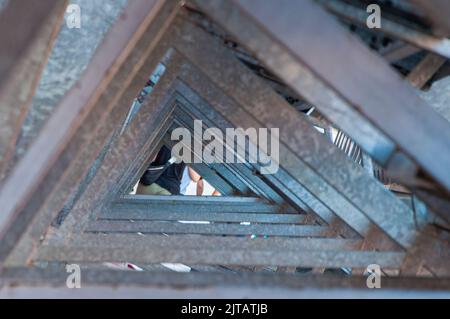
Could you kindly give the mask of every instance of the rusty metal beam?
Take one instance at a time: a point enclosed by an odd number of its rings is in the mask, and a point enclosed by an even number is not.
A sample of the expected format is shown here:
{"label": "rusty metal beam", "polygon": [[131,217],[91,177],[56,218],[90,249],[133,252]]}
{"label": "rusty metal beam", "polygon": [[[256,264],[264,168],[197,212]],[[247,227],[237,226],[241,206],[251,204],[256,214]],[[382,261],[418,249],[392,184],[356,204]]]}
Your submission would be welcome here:
{"label": "rusty metal beam", "polygon": [[[367,289],[366,277],[323,276],[319,275],[301,276],[282,274],[278,275],[246,273],[239,274],[215,273],[208,274],[202,273],[134,272],[126,272],[109,270],[105,271],[82,269],[82,289],[68,289],[66,284],[67,278],[67,273],[63,267],[59,269],[47,270],[32,268],[9,268],[4,271],[0,284],[0,297],[46,298],[90,298],[94,297],[115,298],[191,298],[195,296],[201,298],[273,298],[275,293],[278,298],[431,298],[449,298],[449,279],[408,278],[382,277],[382,289]],[[112,284],[115,288],[111,289]]]}
{"label": "rusty metal beam", "polygon": [[0,42],[2,46],[0,53],[0,184],[14,165],[12,160],[17,140],[20,133],[25,116],[51,51],[63,19],[67,1],[50,0],[40,1],[10,1],[0,14]]}
{"label": "rusty metal beam", "polygon": [[[177,41],[174,46],[209,78],[204,80],[199,76],[194,76],[195,68],[185,66],[183,81],[191,86],[192,91],[184,88],[183,95],[199,108],[206,103],[199,98],[194,100],[195,96],[192,92],[200,92],[217,111],[222,116],[232,122],[234,127],[280,127],[280,165],[293,177],[305,185],[316,196],[354,229],[364,235],[372,221],[389,234],[405,247],[409,246],[416,236],[409,209],[365,173],[363,169],[352,163],[329,141],[312,127],[308,120],[270,90],[265,89],[266,85],[253,76],[243,65],[236,64],[234,57],[223,49],[222,45],[212,39],[197,28],[185,24],[176,26],[180,39],[196,38],[196,47],[189,45],[189,41]],[[345,178],[340,180],[336,165],[345,172]],[[224,98],[223,94],[212,88],[212,83],[230,97]],[[357,181],[361,181],[361,188],[349,190],[357,185]],[[221,61],[220,67],[212,62],[218,59]],[[278,109],[277,115],[272,112],[275,104]],[[355,210],[356,206],[365,212]],[[292,189],[290,181],[287,189]],[[370,187],[370,191],[361,191]],[[343,179],[352,181],[351,184]],[[247,92],[254,92],[250,96]],[[182,89],[181,83],[178,90]],[[235,104],[239,100],[239,106]]]}
{"label": "rusty metal beam", "polygon": [[[46,198],[60,181],[61,177],[72,174],[74,180],[65,179],[66,184],[60,187],[55,194],[60,196],[57,204],[62,205],[70,193],[70,187],[75,187],[89,167],[114,130],[104,121],[111,115],[117,117],[109,125],[113,125],[120,121],[121,112],[108,113],[119,102],[125,107],[129,106],[140,88],[135,77],[137,71],[146,72],[141,82],[145,82],[151,70],[144,71],[140,69],[173,16],[174,9],[179,5],[177,1],[156,1],[134,1],[128,5],[122,16],[110,30],[80,80],[65,97],[25,156],[18,164],[0,191],[0,202],[3,208],[0,217],[0,236],[2,243],[0,250],[0,261],[4,260],[37,212]],[[44,231],[58,211],[53,209],[46,218],[48,223],[42,224],[40,230]],[[101,128],[105,129],[101,138],[93,133]],[[146,45],[140,50],[133,50],[140,41]],[[134,87],[135,92],[130,90],[124,95],[124,91],[129,86]],[[159,18],[165,19],[155,25],[151,24]],[[84,145],[91,145],[93,149],[84,149]],[[165,12],[160,17],[157,13]],[[120,99],[125,95],[125,102]],[[29,246],[33,246],[32,241]]]}
{"label": "rusty metal beam", "polygon": [[[194,2],[203,10],[221,24],[258,57],[267,66],[290,86],[316,106],[328,117],[359,143],[371,156],[382,164],[387,165],[394,154],[394,149],[387,147],[389,143],[380,144],[380,140],[375,140],[375,145],[384,145],[384,159],[365,143],[355,131],[354,127],[364,127],[370,123],[389,140],[393,142],[446,189],[450,192],[450,176],[447,165],[450,159],[450,149],[447,144],[450,131],[449,124],[435,113],[429,111],[429,107],[413,91],[378,55],[370,51],[363,43],[343,29],[343,27],[318,5],[310,1],[294,1],[286,0],[276,4],[266,2],[262,4],[244,0],[228,1],[199,1]],[[320,30],[321,41],[317,41],[316,36],[311,30]],[[345,112],[346,116],[342,118],[335,118],[335,113]],[[348,114],[353,112],[359,113],[362,120]],[[294,33],[290,31],[294,21],[298,31]],[[325,100],[330,91],[338,95]],[[438,160],[433,154],[442,154]],[[398,122],[398,118],[402,118],[402,126]],[[332,51],[333,57],[328,56]],[[275,10],[277,15],[273,17]]]}
{"label": "rusty metal beam", "polygon": [[450,21],[448,17],[450,16],[450,4],[445,0],[411,0],[418,8],[422,10],[428,19],[434,26],[436,30],[434,31],[440,35],[447,36],[450,34]]}
{"label": "rusty metal beam", "polygon": [[421,89],[432,77],[446,61],[446,59],[431,53],[429,53],[422,59],[406,77],[406,80],[413,86],[419,89]]}
{"label": "rusty metal beam", "polygon": [[214,223],[190,223],[174,221],[155,221],[141,220],[137,221],[121,220],[102,220],[90,222],[86,227],[85,232],[102,233],[132,233],[153,234],[157,233],[172,234],[186,234],[219,235],[250,236],[252,235],[261,236],[305,237],[326,237],[327,231],[327,227],[314,225],[271,224],[256,224],[252,223],[249,225],[243,224],[214,222]]}
{"label": "rusty metal beam", "polygon": [[[382,15],[382,21],[381,28],[375,28],[370,30],[377,32],[382,32],[388,35],[430,52],[450,60],[450,40],[445,37],[439,37],[427,34],[401,24],[391,19],[385,15]],[[323,4],[327,10],[339,16],[365,27],[368,15],[366,11],[352,5],[350,5],[340,1],[324,1]]]}
{"label": "rusty metal beam", "polygon": [[400,266],[404,257],[404,252],[384,251],[380,252],[370,251],[357,251],[361,241],[355,240],[316,238],[283,238],[271,237],[267,238],[233,237],[189,235],[175,235],[166,237],[161,235],[113,234],[91,234],[87,233],[66,238],[50,237],[35,253],[32,257],[32,261],[55,261],[60,260],[72,262],[128,261],[138,263],[179,262],[189,264],[258,265],[319,267],[325,266],[334,267],[352,266],[365,268],[370,264],[375,262],[387,268],[396,268]]}

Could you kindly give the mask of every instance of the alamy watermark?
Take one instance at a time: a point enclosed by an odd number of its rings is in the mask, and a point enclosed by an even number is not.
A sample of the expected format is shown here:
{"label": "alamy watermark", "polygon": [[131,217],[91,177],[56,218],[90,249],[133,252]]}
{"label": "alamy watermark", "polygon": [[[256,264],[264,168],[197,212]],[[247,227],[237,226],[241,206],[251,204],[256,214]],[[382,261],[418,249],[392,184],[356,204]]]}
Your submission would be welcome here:
{"label": "alamy watermark", "polygon": [[77,4],[69,4],[66,9],[66,19],[65,17],[67,27],[70,29],[74,29],[74,28],[78,29],[81,28],[81,9],[79,5]]}
{"label": "alamy watermark", "polygon": [[369,29],[373,29],[375,28],[380,29],[381,27],[381,9],[379,5],[377,4],[369,4],[366,10],[369,15],[366,20],[366,25]]}
{"label": "alamy watermark", "polygon": [[[208,128],[203,131],[203,124],[201,120],[194,120],[194,139],[189,129],[182,127],[177,128],[172,131],[171,139],[178,142],[172,148],[172,156],[177,159],[176,163],[185,162],[186,164],[195,163],[205,163],[209,164],[220,163],[247,163],[258,164],[261,174],[275,174],[279,168],[279,128],[248,128],[245,130],[241,128],[226,128],[224,137],[223,132],[218,128]],[[197,156],[192,156],[193,152]]]}
{"label": "alamy watermark", "polygon": [[378,289],[381,288],[381,269],[380,265],[376,264],[372,264],[367,267],[365,272],[363,273],[368,276],[366,282],[367,287],[371,289],[376,288]]}
{"label": "alamy watermark", "polygon": [[79,265],[75,264],[69,264],[67,265],[66,266],[66,272],[69,273],[69,274],[66,280],[66,286],[70,289],[77,288],[81,288],[81,269]]}

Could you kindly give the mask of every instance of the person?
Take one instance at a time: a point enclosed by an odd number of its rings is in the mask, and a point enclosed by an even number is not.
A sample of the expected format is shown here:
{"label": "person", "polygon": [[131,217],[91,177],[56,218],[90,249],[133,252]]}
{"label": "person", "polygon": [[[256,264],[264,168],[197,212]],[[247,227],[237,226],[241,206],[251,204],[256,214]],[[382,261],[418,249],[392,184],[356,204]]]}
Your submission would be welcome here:
{"label": "person", "polygon": [[183,162],[179,163],[175,163],[175,158],[171,157],[171,150],[165,146],[163,146],[158,153],[154,160],[140,179],[137,189],[136,194],[147,195],[180,195],[180,187],[181,181],[186,164]]}
{"label": "person", "polygon": [[183,175],[181,182],[180,192],[184,195],[210,196],[221,196],[220,192],[215,189],[194,170],[190,167],[186,167],[184,170]]}

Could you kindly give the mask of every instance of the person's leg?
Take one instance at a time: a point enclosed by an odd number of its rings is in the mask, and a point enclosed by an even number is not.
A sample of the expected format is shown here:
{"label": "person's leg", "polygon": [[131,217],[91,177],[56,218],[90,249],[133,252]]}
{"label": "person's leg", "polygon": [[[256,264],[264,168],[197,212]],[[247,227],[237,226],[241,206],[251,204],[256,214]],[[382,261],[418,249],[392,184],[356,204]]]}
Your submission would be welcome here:
{"label": "person's leg", "polygon": [[171,193],[157,184],[155,183],[154,183],[150,185],[144,185],[141,183],[139,183],[136,193],[136,194],[143,195],[171,195]]}

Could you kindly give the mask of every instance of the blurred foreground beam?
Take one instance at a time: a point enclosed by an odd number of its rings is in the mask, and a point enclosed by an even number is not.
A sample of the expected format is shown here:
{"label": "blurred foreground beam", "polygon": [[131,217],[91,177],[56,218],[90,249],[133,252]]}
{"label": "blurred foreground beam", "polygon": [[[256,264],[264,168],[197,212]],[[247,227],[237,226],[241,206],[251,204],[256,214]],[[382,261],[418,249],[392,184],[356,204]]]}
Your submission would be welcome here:
{"label": "blurred foreground beam", "polygon": [[63,19],[67,1],[53,0],[30,0],[28,1],[9,1],[7,5],[0,13],[0,147],[0,185],[13,165],[12,160],[17,139],[20,133],[24,119],[51,51]]}
{"label": "blurred foreground beam", "polygon": [[64,267],[58,269],[50,270],[19,268],[13,268],[5,269],[0,280],[0,298],[45,298],[86,298],[90,297],[117,298],[182,298],[195,296],[206,298],[273,298],[275,293],[278,298],[449,298],[450,279],[408,278],[382,277],[382,289],[367,289],[366,277],[328,276],[321,275],[301,276],[279,274],[275,275],[247,273],[237,274],[215,273],[200,273],[142,272],[82,269],[82,289],[69,289],[66,284],[67,273]]}

